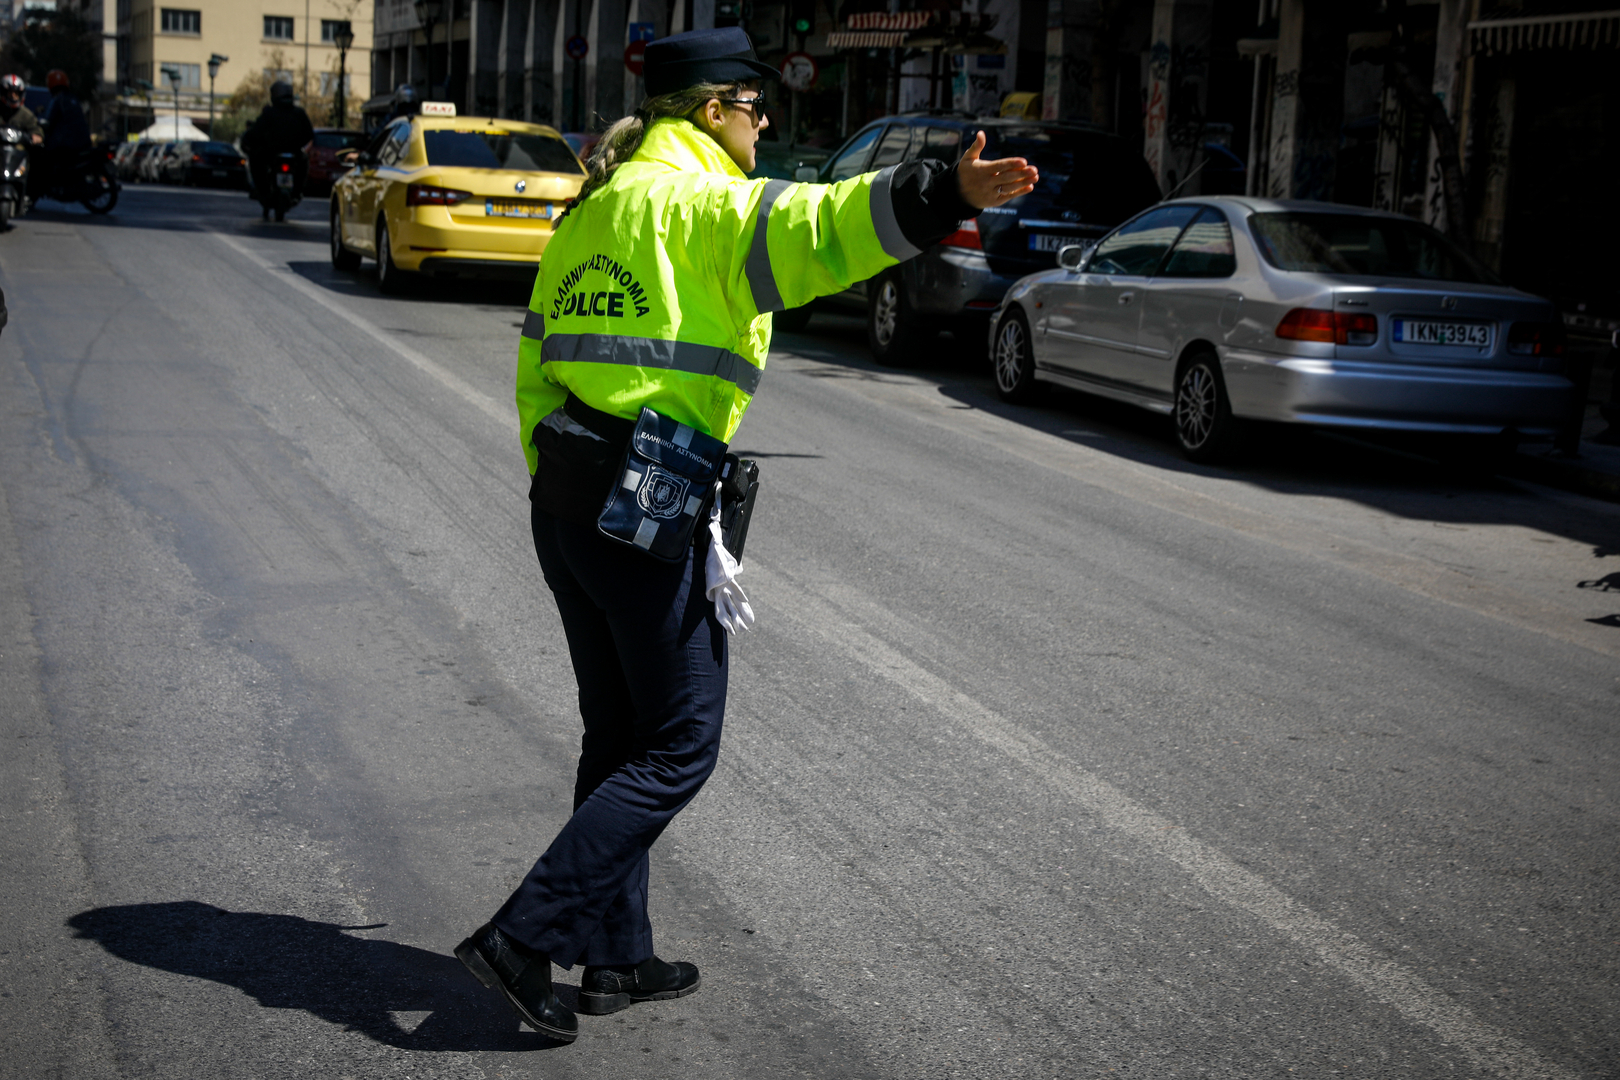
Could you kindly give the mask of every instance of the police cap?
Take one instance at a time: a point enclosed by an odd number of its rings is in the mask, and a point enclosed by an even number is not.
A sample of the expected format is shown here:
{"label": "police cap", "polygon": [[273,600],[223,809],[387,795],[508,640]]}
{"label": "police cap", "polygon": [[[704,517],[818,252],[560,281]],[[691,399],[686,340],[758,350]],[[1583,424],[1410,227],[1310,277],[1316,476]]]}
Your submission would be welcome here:
{"label": "police cap", "polygon": [[780,74],[775,68],[757,59],[748,35],[739,26],[685,32],[650,42],[645,48],[643,71],[647,95],[656,97],[703,83],[729,83],[756,80],[780,80]]}

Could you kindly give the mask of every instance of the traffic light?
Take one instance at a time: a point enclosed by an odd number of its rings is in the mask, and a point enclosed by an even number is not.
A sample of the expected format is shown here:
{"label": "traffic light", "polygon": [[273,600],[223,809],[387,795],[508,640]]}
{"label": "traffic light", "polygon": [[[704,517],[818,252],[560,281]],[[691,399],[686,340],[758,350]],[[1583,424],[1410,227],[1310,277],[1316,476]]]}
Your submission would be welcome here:
{"label": "traffic light", "polygon": [[815,0],[792,0],[790,12],[790,26],[793,33],[802,37],[809,34],[813,30],[815,23]]}

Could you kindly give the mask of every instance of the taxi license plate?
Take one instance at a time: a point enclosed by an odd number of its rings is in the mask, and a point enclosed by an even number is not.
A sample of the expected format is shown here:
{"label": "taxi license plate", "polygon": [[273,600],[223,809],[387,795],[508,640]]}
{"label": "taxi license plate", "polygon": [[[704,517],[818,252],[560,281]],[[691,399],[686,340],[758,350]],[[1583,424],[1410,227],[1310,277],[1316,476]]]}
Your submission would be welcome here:
{"label": "taxi license plate", "polygon": [[1398,319],[1391,320],[1393,340],[1398,343],[1443,346],[1459,345],[1490,348],[1492,331],[1490,324],[1481,323]]}
{"label": "taxi license plate", "polygon": [[1029,250],[1043,252],[1057,252],[1066,246],[1072,245],[1078,242],[1075,238],[1061,235],[1045,234],[1032,234],[1029,238]]}
{"label": "taxi license plate", "polygon": [[493,199],[486,199],[486,216],[550,219],[552,207],[550,203],[530,200],[504,199]]}

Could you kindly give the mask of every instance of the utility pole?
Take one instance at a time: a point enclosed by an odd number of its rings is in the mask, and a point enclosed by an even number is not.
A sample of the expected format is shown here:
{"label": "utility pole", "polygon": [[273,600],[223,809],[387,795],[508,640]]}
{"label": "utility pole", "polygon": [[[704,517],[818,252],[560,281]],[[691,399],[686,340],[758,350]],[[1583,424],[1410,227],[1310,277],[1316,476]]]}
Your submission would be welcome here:
{"label": "utility pole", "polygon": [[181,73],[178,67],[166,65],[161,68],[161,72],[170,82],[174,99],[175,121],[175,131],[174,140],[179,141],[180,123],[180,105],[179,92],[181,80]]}
{"label": "utility pole", "polygon": [[215,81],[220,65],[228,61],[229,57],[213,52],[208,62],[208,66],[210,81],[209,108],[209,137],[214,138],[212,128],[214,120],[215,94]]}
{"label": "utility pole", "polygon": [[338,23],[333,35],[333,40],[340,51],[340,70],[336,97],[337,111],[336,127],[341,128],[346,127],[346,54],[355,41],[349,21]]}

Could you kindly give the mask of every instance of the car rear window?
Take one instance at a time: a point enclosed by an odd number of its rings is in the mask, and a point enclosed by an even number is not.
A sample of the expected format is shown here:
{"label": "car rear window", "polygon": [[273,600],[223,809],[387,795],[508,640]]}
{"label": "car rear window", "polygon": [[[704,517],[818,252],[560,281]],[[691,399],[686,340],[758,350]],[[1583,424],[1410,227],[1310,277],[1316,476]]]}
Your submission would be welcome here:
{"label": "car rear window", "polygon": [[211,153],[238,156],[239,152],[234,145],[222,142],[211,141],[192,144],[192,152],[197,153]]}
{"label": "car rear window", "polygon": [[1133,153],[1120,141],[1098,133],[1037,125],[999,128],[986,126],[987,145],[982,158],[1024,157],[1041,172],[1034,195],[1078,214],[1081,221],[1109,224],[1119,223],[1160,200],[1161,194],[1152,173],[1139,153]]}
{"label": "car rear window", "polygon": [[363,145],[367,138],[363,133],[355,132],[316,132],[314,140],[315,145],[320,148],[338,150],[354,148]]}
{"label": "car rear window", "polygon": [[1500,284],[1499,279],[1432,228],[1417,221],[1348,214],[1290,212],[1253,214],[1249,221],[1260,251],[1269,264],[1286,271],[1339,275],[1404,277],[1470,283]]}
{"label": "car rear window", "polygon": [[584,171],[563,139],[541,135],[495,131],[467,131],[440,129],[424,131],[423,135],[428,164],[435,166],[554,172],[578,175]]}

